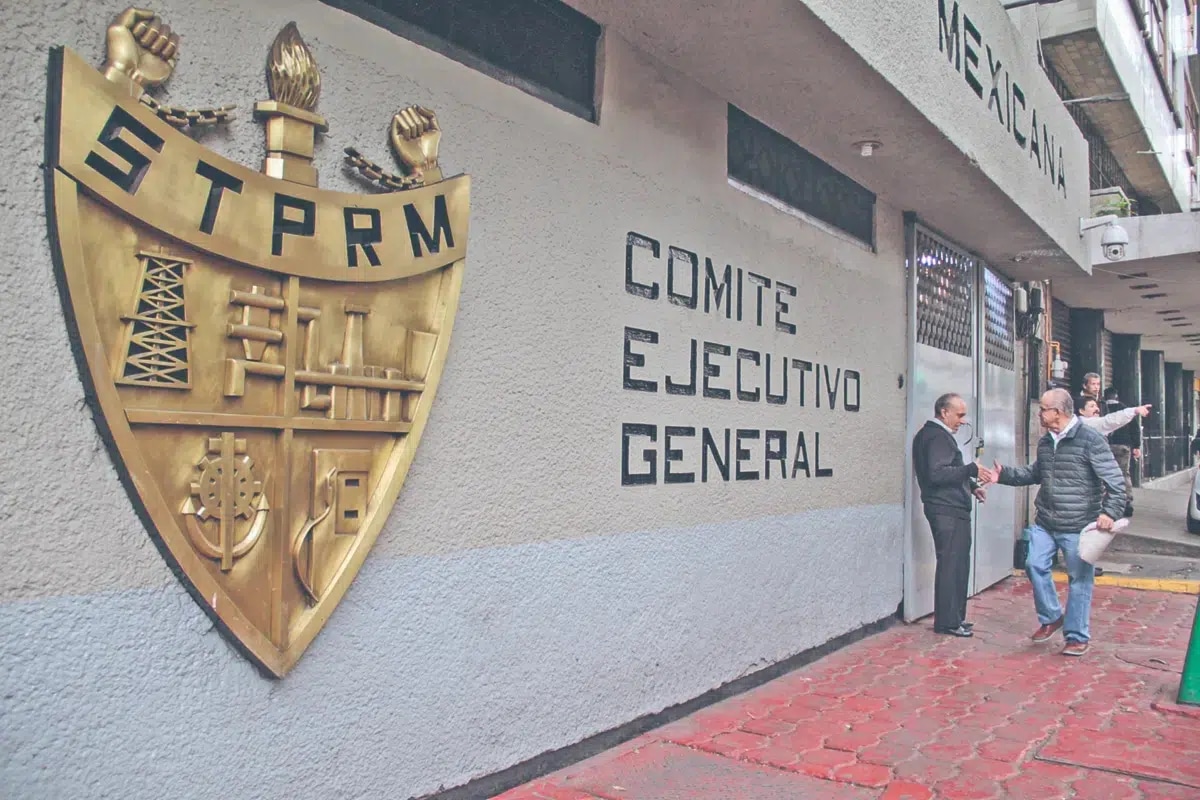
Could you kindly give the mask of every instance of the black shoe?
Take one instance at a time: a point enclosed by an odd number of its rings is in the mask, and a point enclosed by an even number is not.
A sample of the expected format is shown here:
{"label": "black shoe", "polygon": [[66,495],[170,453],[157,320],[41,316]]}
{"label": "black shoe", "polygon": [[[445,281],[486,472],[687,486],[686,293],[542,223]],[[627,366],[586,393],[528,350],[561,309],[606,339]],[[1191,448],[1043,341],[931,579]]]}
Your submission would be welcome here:
{"label": "black shoe", "polygon": [[973,630],[974,626],[973,622],[965,621],[961,623],[960,627],[969,630]]}
{"label": "black shoe", "polygon": [[952,629],[934,629],[935,633],[954,636],[964,638],[969,638],[974,636],[973,631],[962,625]]}

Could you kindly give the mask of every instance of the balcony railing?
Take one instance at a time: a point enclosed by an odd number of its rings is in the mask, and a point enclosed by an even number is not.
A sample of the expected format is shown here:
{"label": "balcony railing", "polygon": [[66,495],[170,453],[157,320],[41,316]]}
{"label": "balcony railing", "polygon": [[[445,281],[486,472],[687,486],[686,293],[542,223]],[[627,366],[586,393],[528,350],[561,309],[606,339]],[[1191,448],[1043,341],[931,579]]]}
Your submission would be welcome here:
{"label": "balcony railing", "polygon": [[[1089,119],[1083,104],[1073,104],[1066,107],[1089,146],[1089,185],[1092,190],[1114,187],[1121,187],[1128,198],[1134,201],[1137,213],[1142,216],[1160,213],[1159,206],[1136,191],[1118,163],[1114,154],[1105,141],[1102,134]],[[1065,83],[1047,60],[1043,65],[1044,71],[1061,99],[1068,100],[1073,98]]]}
{"label": "balcony railing", "polygon": [[1168,104],[1178,121],[1179,113],[1175,103],[1173,57],[1167,31],[1166,0],[1128,0],[1136,18],[1149,54]]}

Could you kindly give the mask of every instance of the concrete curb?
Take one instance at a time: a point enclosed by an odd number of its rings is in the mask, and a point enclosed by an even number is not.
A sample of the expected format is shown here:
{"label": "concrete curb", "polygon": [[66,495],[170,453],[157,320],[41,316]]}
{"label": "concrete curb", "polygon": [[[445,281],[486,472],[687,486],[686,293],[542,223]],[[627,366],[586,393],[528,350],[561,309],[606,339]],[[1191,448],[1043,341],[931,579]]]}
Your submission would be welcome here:
{"label": "concrete curb", "polygon": [[1196,467],[1190,467],[1171,474],[1142,483],[1141,489],[1160,490],[1171,490],[1184,487],[1192,481]]}
{"label": "concrete curb", "polygon": [[[1156,591],[1192,595],[1200,595],[1200,580],[1142,578],[1105,574],[1095,577],[1095,585],[1110,586],[1147,591]],[[1069,579],[1065,572],[1054,571],[1053,575],[1056,583],[1067,583]],[[1027,578],[1023,570],[1013,570],[1013,576]]]}
{"label": "concrete curb", "polygon": [[1183,557],[1188,558],[1200,558],[1200,536],[1196,542],[1179,541],[1128,533],[1123,533],[1114,539],[1108,550],[1114,552]]}

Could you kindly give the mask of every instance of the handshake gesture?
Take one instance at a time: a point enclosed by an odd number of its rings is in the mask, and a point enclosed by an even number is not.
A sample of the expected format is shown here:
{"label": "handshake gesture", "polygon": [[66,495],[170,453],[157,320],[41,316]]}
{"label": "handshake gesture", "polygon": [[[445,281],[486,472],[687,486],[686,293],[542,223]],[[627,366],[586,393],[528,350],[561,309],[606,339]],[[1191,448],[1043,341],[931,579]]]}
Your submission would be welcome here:
{"label": "handshake gesture", "polygon": [[985,502],[987,491],[985,487],[991,484],[998,482],[1000,474],[1002,468],[998,461],[994,463],[993,469],[990,469],[977,460],[975,463],[978,470],[977,485],[972,492],[973,496],[981,503]]}
{"label": "handshake gesture", "polygon": [[995,461],[992,468],[988,468],[978,460],[975,463],[978,469],[978,477],[977,479],[981,486],[986,486],[993,483],[998,483],[1002,468],[1001,464],[997,461]]}

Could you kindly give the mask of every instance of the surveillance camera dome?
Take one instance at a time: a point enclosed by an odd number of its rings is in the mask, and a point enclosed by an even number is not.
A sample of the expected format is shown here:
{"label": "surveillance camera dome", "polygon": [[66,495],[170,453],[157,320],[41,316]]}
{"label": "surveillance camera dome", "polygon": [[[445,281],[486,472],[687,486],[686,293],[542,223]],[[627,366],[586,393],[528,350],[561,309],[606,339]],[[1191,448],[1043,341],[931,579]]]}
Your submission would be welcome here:
{"label": "surveillance camera dome", "polygon": [[1126,257],[1126,246],[1129,241],[1129,235],[1124,229],[1118,225],[1110,223],[1104,227],[1101,240],[1102,250],[1105,258],[1110,261],[1120,261]]}
{"label": "surveillance camera dome", "polygon": [[1105,225],[1102,235],[1101,243],[1105,246],[1114,245],[1127,245],[1129,242],[1129,236],[1125,229],[1118,225],[1114,224]]}

